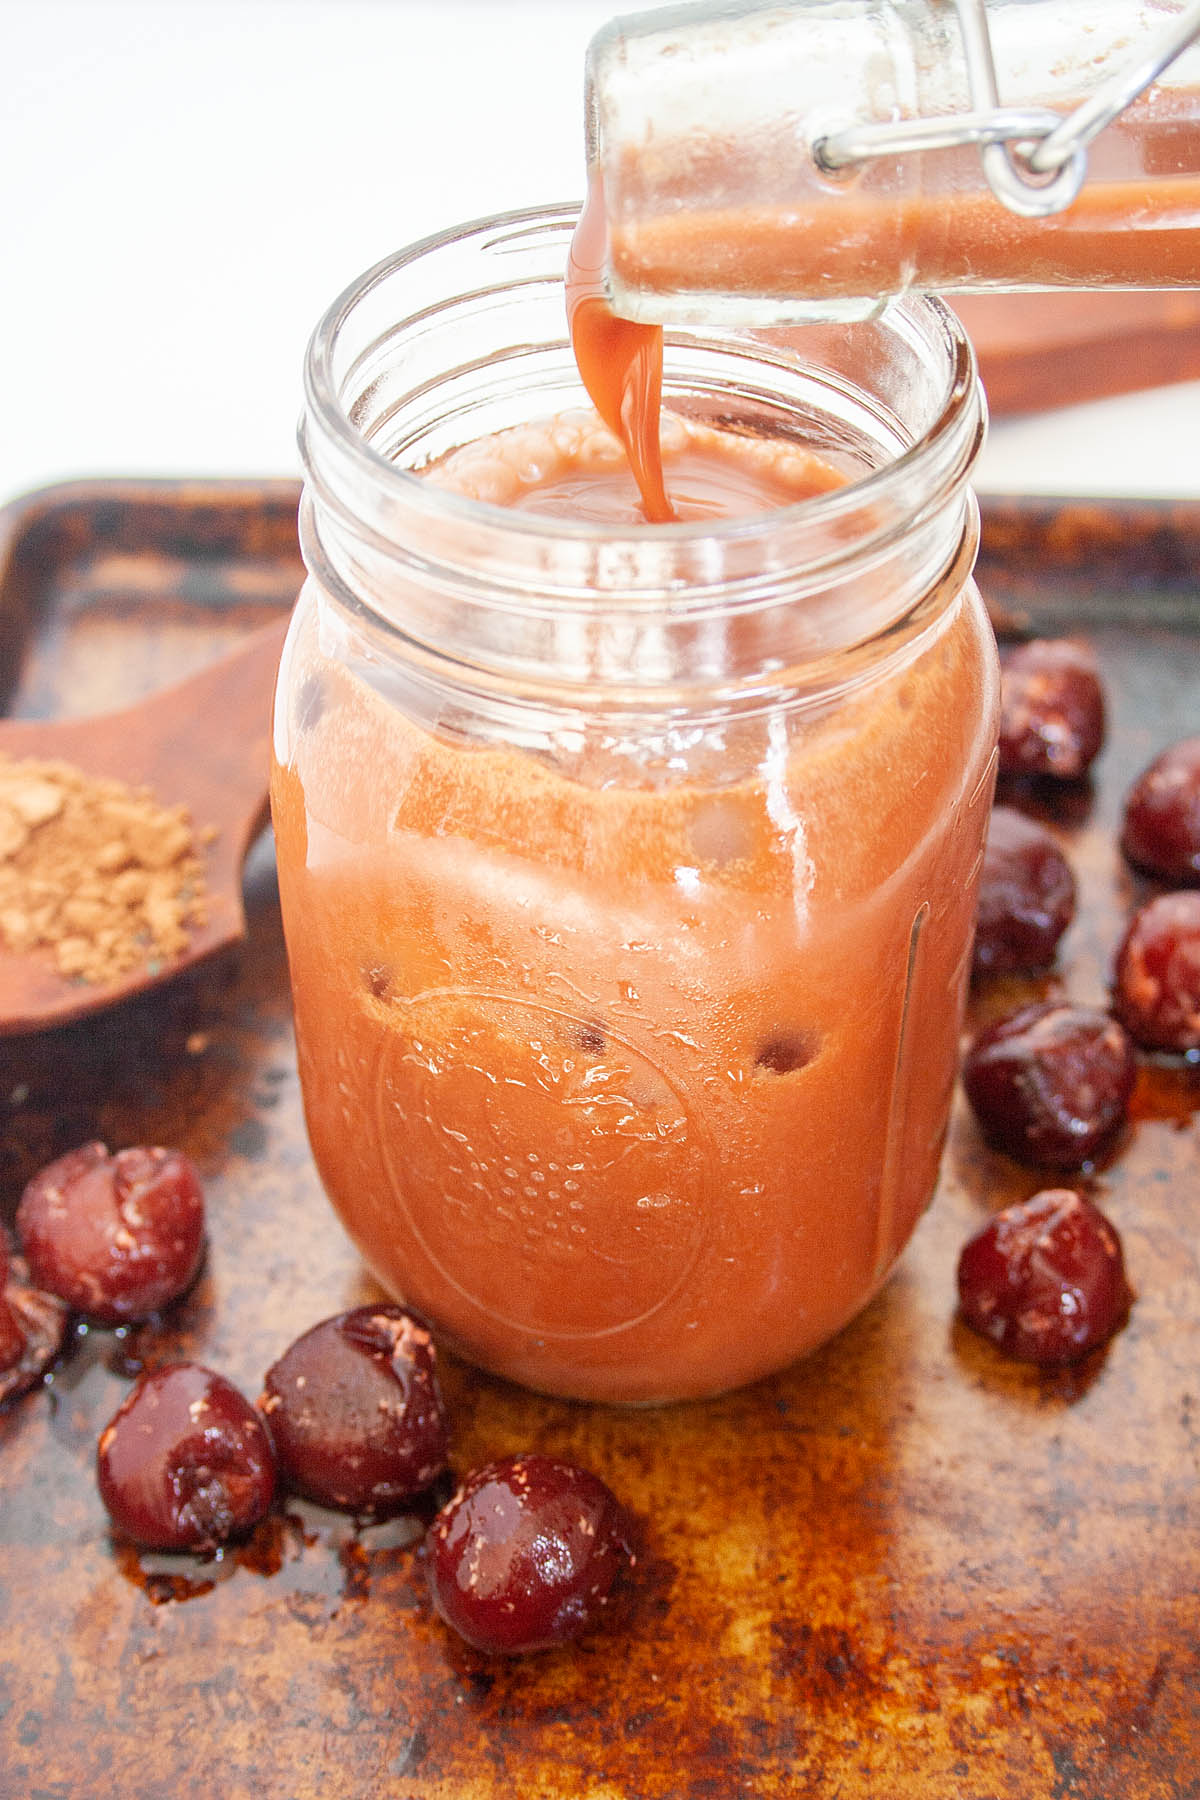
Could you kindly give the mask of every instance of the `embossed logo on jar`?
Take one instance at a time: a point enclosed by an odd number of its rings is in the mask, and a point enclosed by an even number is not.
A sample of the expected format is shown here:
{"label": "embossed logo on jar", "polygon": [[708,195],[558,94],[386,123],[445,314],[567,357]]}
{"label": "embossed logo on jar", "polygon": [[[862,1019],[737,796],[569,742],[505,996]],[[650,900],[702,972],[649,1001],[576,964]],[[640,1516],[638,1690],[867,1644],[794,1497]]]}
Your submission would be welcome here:
{"label": "embossed logo on jar", "polygon": [[698,1257],[706,1229],[714,1156],[712,1144],[676,1078],[640,1048],[598,1021],[518,998],[441,989],[391,1004],[395,1030],[382,1050],[376,1086],[377,1121],[390,1181],[411,1228],[446,1282],[497,1321],[555,1339],[595,1337],[640,1323],[664,1305],[683,1283]]}

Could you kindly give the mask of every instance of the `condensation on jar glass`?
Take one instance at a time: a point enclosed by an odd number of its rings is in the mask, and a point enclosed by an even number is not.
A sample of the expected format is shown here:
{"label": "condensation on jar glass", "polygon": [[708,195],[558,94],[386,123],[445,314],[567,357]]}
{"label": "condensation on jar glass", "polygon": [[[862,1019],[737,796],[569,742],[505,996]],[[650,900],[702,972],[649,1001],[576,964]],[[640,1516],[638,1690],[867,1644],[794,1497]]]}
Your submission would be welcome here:
{"label": "condensation on jar glass", "polygon": [[314,1157],[332,1203],[374,1274],[470,1360],[535,1388],[583,1398],[647,1403],[718,1392],[780,1368],[831,1336],[877,1292],[933,1193],[954,1078],[980,856],[991,796],[998,685],[994,643],[970,574],[978,529],[968,479],[983,423],[970,345],[939,302],[906,300],[872,323],[803,334],[695,330],[666,339],[666,483],[685,489],[702,461],[771,494],[766,511],[685,519],[656,527],[537,511],[537,497],[563,459],[630,478],[584,406],[564,329],[562,279],[574,214],[558,209],[511,216],[427,242],[380,265],[341,298],[316,332],[307,364],[302,541],[309,573],[284,656],[277,698],[273,806],[305,1110]]}

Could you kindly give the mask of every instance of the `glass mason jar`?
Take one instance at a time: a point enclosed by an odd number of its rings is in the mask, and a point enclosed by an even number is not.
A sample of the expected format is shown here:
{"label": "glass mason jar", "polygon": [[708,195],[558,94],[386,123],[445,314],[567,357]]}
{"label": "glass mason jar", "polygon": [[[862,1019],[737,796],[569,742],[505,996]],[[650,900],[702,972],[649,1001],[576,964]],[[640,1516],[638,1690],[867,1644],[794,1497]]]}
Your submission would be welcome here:
{"label": "glass mason jar", "polygon": [[560,207],[512,215],[428,240],[379,265],[340,298],[316,330],[307,363],[301,539],[309,573],[283,658],[277,697],[273,807],[306,1117],[315,1160],[334,1207],[377,1278],[469,1359],[538,1390],[625,1403],[708,1395],[776,1370],[837,1332],[882,1284],[934,1189],[954,1078],[980,859],[993,782],[999,679],[990,629],[970,577],[978,530],[968,479],[984,423],[971,349],[940,302],[902,301],[871,322],[802,333],[697,329],[668,336],[665,396],[672,411],[754,438],[801,439],[848,477],[839,489],[758,517],[618,529],[515,512],[421,477],[451,450],[581,403],[564,324],[562,281],[574,212]]}

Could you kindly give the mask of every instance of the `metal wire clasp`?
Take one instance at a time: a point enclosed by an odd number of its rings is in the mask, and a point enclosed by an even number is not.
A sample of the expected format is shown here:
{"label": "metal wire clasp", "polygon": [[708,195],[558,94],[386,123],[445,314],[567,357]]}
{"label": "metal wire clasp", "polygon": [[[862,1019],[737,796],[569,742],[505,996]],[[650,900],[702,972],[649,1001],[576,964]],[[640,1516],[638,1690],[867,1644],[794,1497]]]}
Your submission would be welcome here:
{"label": "metal wire clasp", "polygon": [[1066,116],[1044,107],[1006,108],[1000,104],[995,65],[984,0],[955,0],[965,53],[971,111],[937,117],[852,125],[825,135],[812,146],[815,161],[831,173],[870,159],[944,148],[978,145],[986,179],[995,196],[1010,210],[1025,217],[1042,217],[1064,210],[1076,198],[1086,173],[1086,146],[1157,80],[1162,71],[1200,34],[1200,0],[1195,0],[1170,22],[1145,55],[1126,70],[1118,70]]}

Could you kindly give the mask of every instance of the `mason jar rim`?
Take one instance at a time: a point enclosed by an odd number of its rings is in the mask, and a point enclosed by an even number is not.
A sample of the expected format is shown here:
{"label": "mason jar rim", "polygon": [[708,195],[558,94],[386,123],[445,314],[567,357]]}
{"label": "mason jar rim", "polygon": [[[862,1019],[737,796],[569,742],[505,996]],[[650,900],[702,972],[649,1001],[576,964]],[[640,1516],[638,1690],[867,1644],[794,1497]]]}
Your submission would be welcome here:
{"label": "mason jar rim", "polygon": [[[910,295],[889,300],[869,324],[880,325],[895,317],[929,321],[930,336],[940,339],[946,350],[947,377],[940,406],[931,426],[898,455],[831,490],[756,514],[714,519],[604,525],[509,509],[427,481],[381,454],[354,423],[341,402],[333,365],[339,334],[355,310],[383,282],[431,254],[475,238],[541,227],[545,232],[561,230],[578,217],[579,203],[561,202],[481,216],[429,235],[384,257],[348,285],[327,308],[310,337],[303,366],[306,408],[337,448],[366,477],[401,499],[420,499],[421,508],[434,516],[480,520],[533,542],[588,543],[601,534],[608,543],[688,545],[707,539],[751,541],[772,536],[800,517],[817,527],[885,498],[889,489],[914,480],[924,466],[933,465],[958,436],[978,442],[984,427],[984,403],[976,378],[976,360],[969,338],[951,307],[934,295]],[[310,480],[314,473],[302,421],[301,451]],[[772,336],[769,328],[755,331],[766,341]]]}
{"label": "mason jar rim", "polygon": [[444,455],[581,404],[561,288],[576,208],[562,204],[507,213],[436,233],[378,262],[333,302],[313,334],[305,367],[307,407],[300,426],[306,481],[299,526],[305,564],[329,604],[326,629],[352,633],[364,657],[437,685],[542,704],[619,707],[767,704],[769,696],[829,693],[858,679],[870,665],[910,655],[968,581],[979,537],[969,474],[983,432],[984,404],[967,335],[939,301],[903,299],[869,320],[818,335],[716,326],[671,334],[665,405],[750,437],[779,435],[852,464],[843,487],[758,514],[655,525],[571,521],[477,499],[423,477]]}

